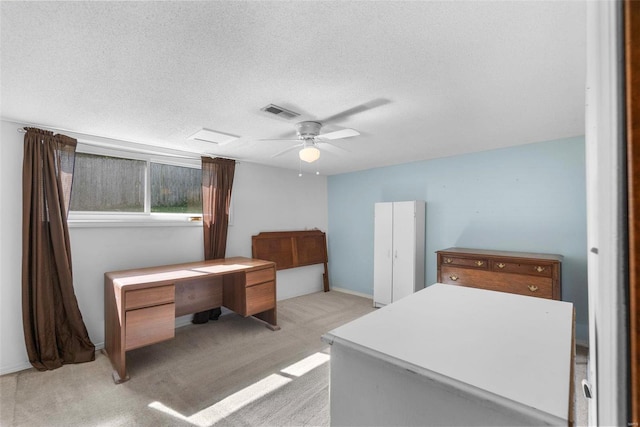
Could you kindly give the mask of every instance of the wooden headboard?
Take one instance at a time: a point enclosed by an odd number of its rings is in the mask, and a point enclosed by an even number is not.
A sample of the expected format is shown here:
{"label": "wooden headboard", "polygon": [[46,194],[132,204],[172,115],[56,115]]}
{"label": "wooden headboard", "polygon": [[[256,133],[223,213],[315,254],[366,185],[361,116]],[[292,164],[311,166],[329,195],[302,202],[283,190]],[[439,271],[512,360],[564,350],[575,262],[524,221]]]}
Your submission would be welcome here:
{"label": "wooden headboard", "polygon": [[276,269],[281,270],[303,266],[324,263],[323,285],[325,292],[329,291],[328,270],[327,265],[328,259],[327,255],[326,234],[319,230],[302,231],[262,232],[252,237],[252,257],[254,258],[272,261],[276,263]]}

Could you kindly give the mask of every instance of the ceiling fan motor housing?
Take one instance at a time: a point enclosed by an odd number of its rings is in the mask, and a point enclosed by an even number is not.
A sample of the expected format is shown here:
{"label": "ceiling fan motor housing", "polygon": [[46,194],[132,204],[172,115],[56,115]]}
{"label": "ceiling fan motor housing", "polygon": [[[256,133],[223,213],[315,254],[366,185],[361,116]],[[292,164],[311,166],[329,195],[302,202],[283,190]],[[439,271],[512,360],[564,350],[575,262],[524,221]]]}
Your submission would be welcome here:
{"label": "ceiling fan motor housing", "polygon": [[300,139],[311,139],[319,135],[321,127],[322,127],[321,123],[313,121],[303,121],[296,124],[296,128],[298,135]]}

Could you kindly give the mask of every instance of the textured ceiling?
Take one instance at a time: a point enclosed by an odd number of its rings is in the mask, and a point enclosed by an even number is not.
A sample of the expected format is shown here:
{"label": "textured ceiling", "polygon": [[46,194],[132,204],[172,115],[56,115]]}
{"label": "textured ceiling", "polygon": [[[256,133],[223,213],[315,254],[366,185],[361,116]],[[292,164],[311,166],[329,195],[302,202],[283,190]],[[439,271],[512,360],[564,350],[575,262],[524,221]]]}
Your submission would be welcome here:
{"label": "textured ceiling", "polygon": [[[2,2],[1,6],[1,116],[5,119],[189,152],[198,157],[202,152],[297,170],[299,166],[296,150],[275,158],[270,157],[295,142],[260,140],[295,137],[294,126],[298,120],[327,120],[322,133],[352,127],[362,135],[334,142],[350,152],[323,152],[319,162],[303,166],[303,170],[331,174],[585,134],[584,119],[586,64],[586,7],[583,1],[318,2],[314,1],[118,2]],[[242,137],[224,146],[189,140],[189,136],[203,127]],[[290,122],[259,110],[272,103],[303,114]]]}

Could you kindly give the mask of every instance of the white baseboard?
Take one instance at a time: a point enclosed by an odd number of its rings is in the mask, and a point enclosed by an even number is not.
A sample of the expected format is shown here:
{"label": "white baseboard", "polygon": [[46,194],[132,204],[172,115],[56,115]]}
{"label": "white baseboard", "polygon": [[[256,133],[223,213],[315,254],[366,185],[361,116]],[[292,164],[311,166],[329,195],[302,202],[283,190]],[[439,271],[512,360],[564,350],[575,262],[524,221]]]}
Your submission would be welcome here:
{"label": "white baseboard", "polygon": [[[0,376],[5,375],[11,374],[17,372],[29,369],[33,367],[28,360],[21,363],[12,366],[4,367],[0,368]],[[99,343],[94,343],[96,353],[100,351],[100,350],[104,348],[104,341]]]}
{"label": "white baseboard", "polygon": [[367,294],[354,291],[351,290],[338,287],[331,287],[331,291],[336,291],[344,293],[358,296],[363,297],[368,299],[372,299],[374,297],[370,294]]}
{"label": "white baseboard", "polygon": [[177,317],[175,320],[175,329],[186,326],[190,324],[193,317],[193,316],[194,315],[190,314],[189,315]]}
{"label": "white baseboard", "polygon": [[25,370],[32,368],[32,366],[29,362],[25,362],[23,363],[7,367],[3,367],[0,371],[0,376],[9,374]]}

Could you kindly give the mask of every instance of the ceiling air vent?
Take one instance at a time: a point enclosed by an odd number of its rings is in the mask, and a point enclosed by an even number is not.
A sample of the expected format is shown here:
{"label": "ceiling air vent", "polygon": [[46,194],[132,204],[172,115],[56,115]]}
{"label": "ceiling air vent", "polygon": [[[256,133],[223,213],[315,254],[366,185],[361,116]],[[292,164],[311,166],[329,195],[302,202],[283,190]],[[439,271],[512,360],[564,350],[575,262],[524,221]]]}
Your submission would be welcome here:
{"label": "ceiling air vent", "polygon": [[286,109],[273,104],[269,104],[268,106],[262,108],[261,111],[272,114],[285,119],[289,120],[294,118],[300,116],[300,114]]}

